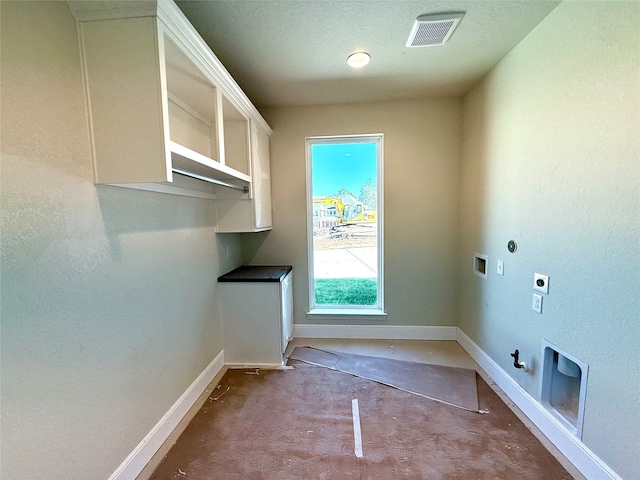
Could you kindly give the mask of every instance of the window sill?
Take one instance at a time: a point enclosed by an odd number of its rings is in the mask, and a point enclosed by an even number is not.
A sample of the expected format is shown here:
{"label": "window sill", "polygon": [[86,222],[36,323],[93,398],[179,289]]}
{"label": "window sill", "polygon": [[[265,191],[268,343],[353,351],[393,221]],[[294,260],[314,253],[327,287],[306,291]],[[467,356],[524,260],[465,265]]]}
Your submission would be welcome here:
{"label": "window sill", "polygon": [[379,321],[386,320],[387,316],[386,312],[375,309],[351,309],[330,308],[326,309],[314,309],[306,313],[307,319],[324,320],[347,320],[351,319],[356,320],[377,320]]}

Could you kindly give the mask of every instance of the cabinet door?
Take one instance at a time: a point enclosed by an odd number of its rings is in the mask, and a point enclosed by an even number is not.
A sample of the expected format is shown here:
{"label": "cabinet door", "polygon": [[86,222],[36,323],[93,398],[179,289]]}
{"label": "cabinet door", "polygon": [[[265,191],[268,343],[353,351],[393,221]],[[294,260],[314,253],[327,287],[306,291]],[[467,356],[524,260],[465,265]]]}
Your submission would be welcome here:
{"label": "cabinet door", "polygon": [[293,304],[292,279],[293,273],[291,272],[281,281],[281,304],[282,326],[282,342],[281,346],[283,354],[285,352],[289,341],[292,337],[293,323]]}
{"label": "cabinet door", "polygon": [[92,149],[96,183],[117,183],[166,182],[170,177],[170,159],[166,144],[168,137],[168,126],[166,122],[166,84],[163,80],[163,66],[161,51],[163,47],[163,39],[156,18],[152,17],[137,18],[79,23],[85,83],[91,116]]}
{"label": "cabinet door", "polygon": [[275,282],[230,282],[219,284],[221,298],[220,302],[223,327],[223,344],[226,365],[280,366],[282,362],[281,339],[282,341],[281,326],[280,284]]}
{"label": "cabinet door", "polygon": [[272,224],[271,193],[270,165],[269,136],[263,129],[258,126],[256,122],[252,122],[252,177],[254,220],[254,229],[261,230],[271,228]]}

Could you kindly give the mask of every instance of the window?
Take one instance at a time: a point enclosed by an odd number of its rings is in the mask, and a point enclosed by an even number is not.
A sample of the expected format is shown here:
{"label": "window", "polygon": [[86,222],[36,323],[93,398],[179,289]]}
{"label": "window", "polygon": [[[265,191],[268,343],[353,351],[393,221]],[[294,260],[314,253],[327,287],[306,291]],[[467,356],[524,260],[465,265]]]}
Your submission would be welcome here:
{"label": "window", "polygon": [[383,241],[382,134],[370,135],[307,138],[307,203],[310,315],[352,315],[360,317],[368,315],[378,316],[383,315]]}

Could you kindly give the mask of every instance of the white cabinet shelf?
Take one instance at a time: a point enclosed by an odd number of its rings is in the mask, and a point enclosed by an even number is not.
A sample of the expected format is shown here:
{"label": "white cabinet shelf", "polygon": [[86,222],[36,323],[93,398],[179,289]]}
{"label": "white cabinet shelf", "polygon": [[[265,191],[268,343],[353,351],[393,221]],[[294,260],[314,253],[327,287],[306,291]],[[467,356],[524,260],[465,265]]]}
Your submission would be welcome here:
{"label": "white cabinet shelf", "polygon": [[184,146],[171,141],[169,144],[171,155],[171,162],[172,168],[176,168],[195,173],[202,176],[210,176],[222,180],[238,180],[250,183],[251,179],[250,176],[218,162]]}
{"label": "white cabinet shelf", "polygon": [[[68,2],[78,23],[84,79],[90,124],[95,182],[209,198],[223,198],[225,203],[240,202],[241,207],[236,209],[245,218],[237,219],[239,231],[256,231],[270,228],[270,189],[265,186],[265,172],[268,177],[268,141],[271,130],[259,113],[174,3],[170,0],[159,0],[155,2],[120,1]],[[217,180],[236,186],[241,189],[229,197],[224,187],[176,174],[178,170],[194,177]],[[221,231],[230,231],[226,221]]]}

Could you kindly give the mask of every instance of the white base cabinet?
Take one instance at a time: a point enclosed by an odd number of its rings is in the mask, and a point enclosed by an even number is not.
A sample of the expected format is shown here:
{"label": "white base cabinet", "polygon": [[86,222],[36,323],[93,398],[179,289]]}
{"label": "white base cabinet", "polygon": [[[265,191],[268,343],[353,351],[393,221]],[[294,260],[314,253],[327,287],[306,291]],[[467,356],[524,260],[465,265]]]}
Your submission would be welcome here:
{"label": "white base cabinet", "polygon": [[248,266],[239,268],[219,278],[219,288],[221,307],[221,316],[223,324],[223,344],[225,363],[232,367],[278,367],[283,365],[285,351],[292,335],[293,323],[292,314],[293,310],[292,273],[291,267],[254,267]]}

